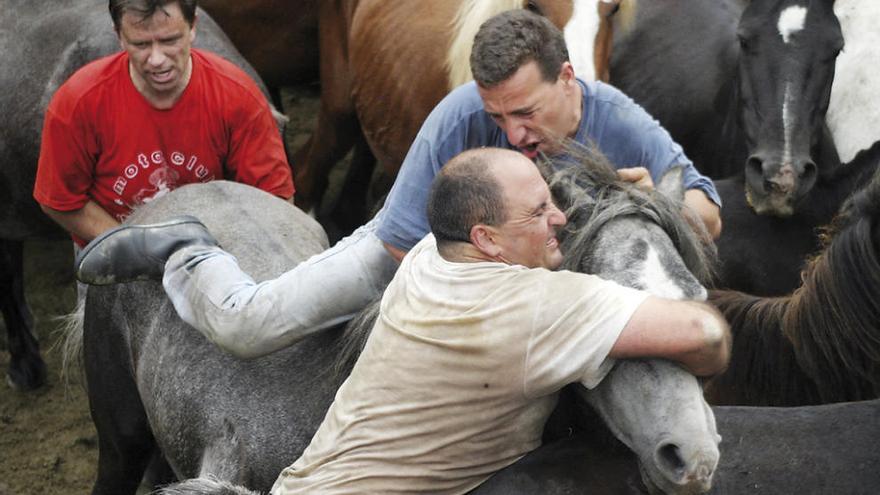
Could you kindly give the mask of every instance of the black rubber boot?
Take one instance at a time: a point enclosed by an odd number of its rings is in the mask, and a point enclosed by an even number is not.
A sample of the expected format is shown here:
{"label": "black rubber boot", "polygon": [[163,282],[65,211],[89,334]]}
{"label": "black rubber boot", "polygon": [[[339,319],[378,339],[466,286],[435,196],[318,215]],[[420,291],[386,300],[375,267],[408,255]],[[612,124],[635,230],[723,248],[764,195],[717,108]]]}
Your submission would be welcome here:
{"label": "black rubber boot", "polygon": [[78,280],[89,285],[107,285],[142,280],[161,280],[166,262],[174,252],[184,247],[196,245],[217,246],[217,241],[197,218],[190,216],[179,216],[164,222],[148,225],[123,225],[105,232],[90,242],[75,259],[75,273]]}

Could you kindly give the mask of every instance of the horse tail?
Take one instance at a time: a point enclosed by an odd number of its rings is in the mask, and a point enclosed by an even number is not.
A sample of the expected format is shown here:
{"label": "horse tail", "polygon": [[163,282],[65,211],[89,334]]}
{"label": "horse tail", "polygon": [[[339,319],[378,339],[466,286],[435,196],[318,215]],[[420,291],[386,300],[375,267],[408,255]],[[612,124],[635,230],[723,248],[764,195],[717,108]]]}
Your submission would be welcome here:
{"label": "horse tail", "polygon": [[463,0],[456,15],[451,23],[452,38],[448,50],[446,60],[446,66],[448,78],[448,86],[450,90],[471,80],[470,57],[474,38],[483,22],[495,15],[504,11],[523,7],[523,0]]}
{"label": "horse tail", "polygon": [[375,323],[378,318],[381,299],[381,297],[376,299],[361,311],[354,319],[349,322],[341,339],[341,348],[333,368],[337,377],[340,382],[347,376],[351,368],[357,360],[365,345]]}
{"label": "horse tail", "polygon": [[220,480],[213,476],[206,476],[192,479],[166,486],[155,492],[161,495],[260,495],[260,492],[250,490],[241,486]]}
{"label": "horse tail", "polygon": [[78,375],[82,375],[82,352],[84,325],[84,319],[85,297],[78,297],[76,306],[71,313],[58,317],[58,331],[61,335],[62,366],[61,373],[62,382],[69,384],[74,373]]}

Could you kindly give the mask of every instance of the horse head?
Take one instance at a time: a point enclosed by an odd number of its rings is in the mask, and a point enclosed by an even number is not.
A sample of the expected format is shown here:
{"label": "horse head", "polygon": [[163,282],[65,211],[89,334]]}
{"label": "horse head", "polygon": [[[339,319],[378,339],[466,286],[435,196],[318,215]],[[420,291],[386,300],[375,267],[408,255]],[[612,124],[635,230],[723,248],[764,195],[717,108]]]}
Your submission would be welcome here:
{"label": "horse head", "polygon": [[745,165],[745,184],[748,201],[757,214],[785,217],[792,215],[798,203],[812,188],[818,178],[840,163],[824,121],[829,102],[837,55],[844,45],[840,25],[833,11],[833,0],[777,0],[751,2],[742,14],[737,33],[740,46],[740,56],[738,68],[739,116],[750,154]]}
{"label": "horse head", "polygon": [[[594,274],[665,298],[705,300],[706,291],[701,280],[710,277],[711,248],[701,243],[681,215],[683,192],[680,170],[675,168],[658,185],[658,190],[672,193],[677,197],[669,198],[658,192],[647,192],[616,182],[616,176],[603,159],[586,150],[573,150],[578,160],[587,166],[570,166],[554,174],[551,180],[552,191],[569,218],[569,225],[563,235],[564,268]],[[613,433],[639,457],[644,482],[650,489],[676,494],[708,492],[719,457],[719,441],[713,414],[705,400],[697,379],[676,365],[658,360],[621,360],[597,388],[590,390],[579,388],[580,394],[603,418]]]}

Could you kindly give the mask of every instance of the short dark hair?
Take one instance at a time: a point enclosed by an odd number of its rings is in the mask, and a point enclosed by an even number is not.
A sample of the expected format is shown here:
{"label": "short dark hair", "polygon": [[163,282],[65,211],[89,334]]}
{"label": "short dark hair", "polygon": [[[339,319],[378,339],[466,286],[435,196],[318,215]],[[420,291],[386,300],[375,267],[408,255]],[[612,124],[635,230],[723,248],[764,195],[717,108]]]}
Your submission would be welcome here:
{"label": "short dark hair", "polygon": [[550,82],[556,81],[563,63],[570,59],[562,32],[546,18],[525,9],[517,9],[503,12],[489,19],[482,24],[475,37],[470,60],[471,69],[474,80],[482,87],[491,87],[508,79],[521,67],[530,61],[534,61],[538,64],[543,80]]}
{"label": "short dark hair", "polygon": [[427,203],[427,213],[429,225],[439,246],[449,242],[470,242],[470,232],[473,226],[480,224],[495,226],[502,224],[506,221],[506,212],[501,187],[491,172],[489,153],[487,149],[468,150],[451,159],[434,179]]}
{"label": "short dark hair", "polygon": [[109,0],[109,9],[115,30],[119,32],[122,17],[125,12],[132,12],[138,15],[143,19],[147,19],[159,11],[167,13],[164,9],[167,4],[177,3],[180,7],[184,18],[190,27],[194,25],[197,5],[197,0]]}

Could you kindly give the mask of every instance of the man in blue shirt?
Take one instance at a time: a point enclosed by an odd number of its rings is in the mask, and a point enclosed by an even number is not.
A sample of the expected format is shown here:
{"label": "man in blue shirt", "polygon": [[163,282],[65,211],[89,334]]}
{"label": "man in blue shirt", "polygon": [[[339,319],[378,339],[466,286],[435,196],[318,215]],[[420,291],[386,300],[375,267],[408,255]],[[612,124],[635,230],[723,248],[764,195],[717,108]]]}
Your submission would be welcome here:
{"label": "man in blue shirt", "polygon": [[254,357],[269,353],[293,343],[311,333],[349,319],[384,290],[403,255],[429,232],[425,208],[432,179],[448,160],[466,149],[491,146],[518,150],[530,158],[561,153],[566,139],[598,147],[618,168],[621,178],[649,189],[670,166],[683,164],[687,205],[695,211],[712,237],[720,235],[719,198],[710,180],[700,175],[666,131],[637,104],[614,88],[597,82],[589,83],[576,79],[561,32],[544,18],[520,9],[499,14],[484,23],[476,36],[470,63],[475,80],[456,89],[440,102],[426,120],[411,147],[383,209],[368,223],[332,248],[313,257],[278,278],[257,284],[240,269],[232,256],[221,250],[201,224],[190,219],[157,226],[124,226],[93,241],[77,260],[77,276],[84,282],[105,284],[145,278],[162,278],[167,294],[181,317],[221,347],[241,357]]}

